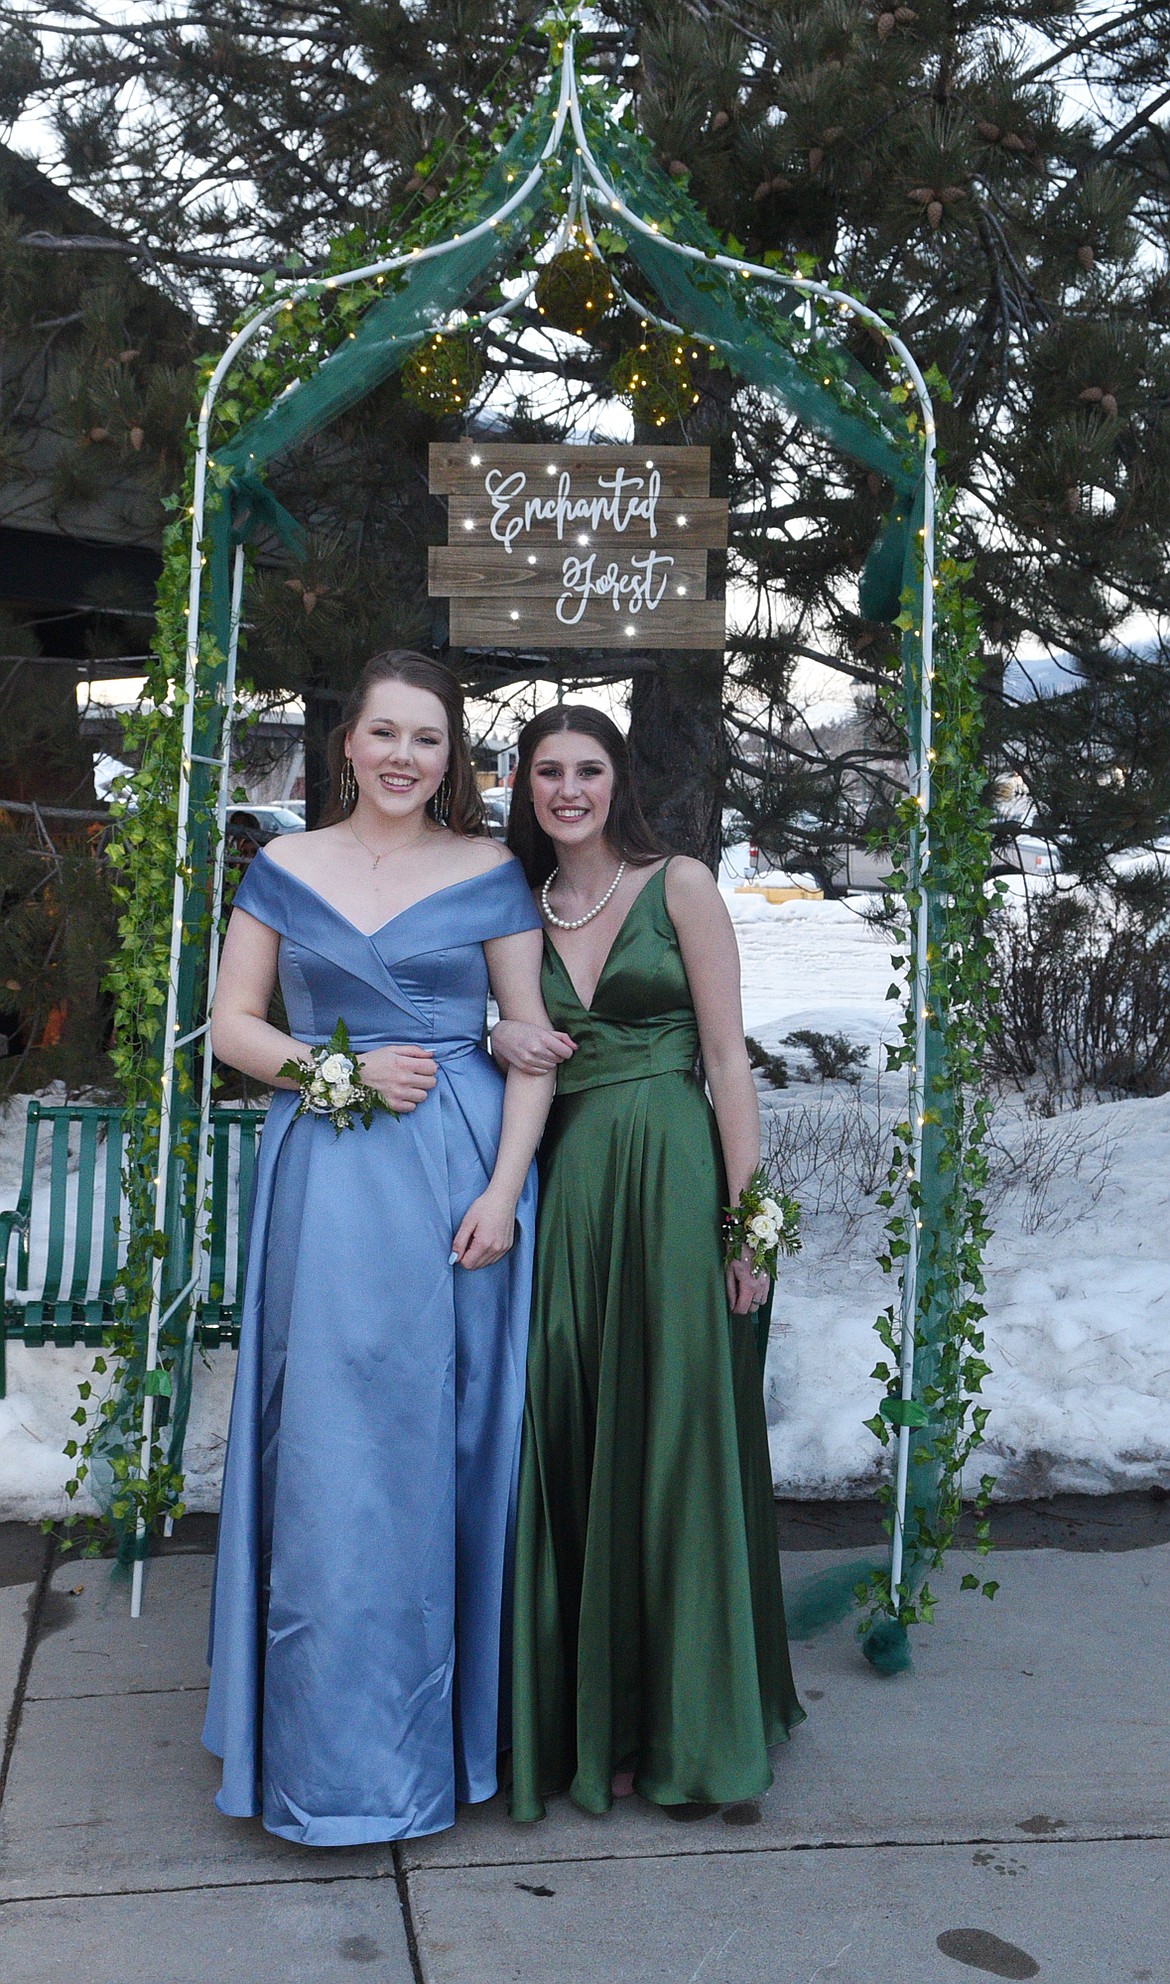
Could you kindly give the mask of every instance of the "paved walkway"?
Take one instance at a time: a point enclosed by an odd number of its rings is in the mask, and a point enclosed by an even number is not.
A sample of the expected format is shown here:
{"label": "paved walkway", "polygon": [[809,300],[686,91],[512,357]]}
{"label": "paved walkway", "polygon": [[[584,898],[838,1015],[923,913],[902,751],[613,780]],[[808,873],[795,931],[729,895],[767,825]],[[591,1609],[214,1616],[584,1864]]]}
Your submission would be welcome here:
{"label": "paved walkway", "polygon": [[[793,1650],[809,1720],[776,1758],[776,1785],[763,1801],[680,1824],[633,1798],[599,1821],[560,1801],[539,1827],[513,1827],[499,1801],[464,1815],[451,1833],[400,1849],[301,1850],[213,1811],[216,1765],[199,1747],[210,1557],[174,1554],[152,1565],[143,1620],[130,1622],[127,1595],[101,1563],[71,1561],[38,1576],[39,1539],[12,1551],[0,1600],[0,1706],[8,1717],[7,1777],[0,1817],[0,1976],[5,1984],[500,1984],[960,1984],[984,1977],[1039,1978],[1046,1984],[1170,1984],[1170,1544],[1100,1551],[1010,1549],[995,1561],[1002,1588],[994,1603],[952,1592],[963,1565],[943,1579],[939,1623],[915,1635],[915,1672],[883,1681],[862,1662],[847,1624]],[[787,1577],[835,1560],[825,1551],[785,1557]]]}

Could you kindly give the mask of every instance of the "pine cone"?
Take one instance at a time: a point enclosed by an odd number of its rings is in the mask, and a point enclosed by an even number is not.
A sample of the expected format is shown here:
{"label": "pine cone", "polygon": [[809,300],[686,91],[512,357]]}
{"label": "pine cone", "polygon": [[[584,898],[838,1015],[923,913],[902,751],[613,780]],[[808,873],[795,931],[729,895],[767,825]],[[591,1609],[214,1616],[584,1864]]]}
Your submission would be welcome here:
{"label": "pine cone", "polygon": [[942,201],[938,199],[931,199],[926,208],[926,215],[932,229],[938,229],[945,212]]}
{"label": "pine cone", "polygon": [[1074,514],[1080,509],[1080,492],[1078,486],[1071,486],[1066,489],[1064,500],[1064,507],[1070,514]]}
{"label": "pine cone", "polygon": [[809,172],[814,173],[818,171],[824,159],[824,148],[818,144],[809,149],[808,156]]}
{"label": "pine cone", "polygon": [[729,112],[722,109],[716,112],[711,122],[711,131],[719,131],[725,128],[730,122]]}
{"label": "pine cone", "polygon": [[909,190],[907,197],[920,205],[924,206],[936,197],[933,188],[923,186],[919,186]]}
{"label": "pine cone", "polygon": [[976,127],[980,135],[990,143],[999,143],[1003,136],[1002,128],[996,124],[987,120],[978,120]]}
{"label": "pine cone", "polygon": [[769,195],[772,189],[772,180],[768,178],[760,182],[754,191],[752,197],[754,203],[759,203]]}
{"label": "pine cone", "polygon": [[1119,415],[1119,405],[1116,397],[1111,391],[1107,391],[1102,394],[1100,402],[1101,409],[1111,418],[1117,419]]}
{"label": "pine cone", "polygon": [[938,198],[945,204],[951,204],[965,197],[965,188],[952,185],[941,189],[938,194]]}
{"label": "pine cone", "polygon": [[831,126],[823,129],[822,136],[823,141],[826,146],[830,145],[843,135],[844,127],[838,126]]}
{"label": "pine cone", "polygon": [[908,26],[918,19],[918,15],[914,9],[905,5],[900,5],[894,9],[894,18],[899,25]]}
{"label": "pine cone", "polygon": [[776,174],[771,181],[771,190],[775,192],[781,192],[790,190],[793,182],[786,176],[782,174]]}
{"label": "pine cone", "polygon": [[128,434],[128,438],[131,446],[135,452],[139,451],[143,444],[145,437],[144,429],[138,425],[130,427]]}
{"label": "pine cone", "polygon": [[1004,136],[1002,141],[1005,150],[1018,154],[1027,153],[1036,149],[1034,141],[1026,139],[1015,132],[1009,131]]}
{"label": "pine cone", "polygon": [[94,425],[88,432],[88,441],[95,443],[105,442],[109,437],[109,428]]}
{"label": "pine cone", "polygon": [[878,14],[876,24],[878,36],[884,41],[895,31],[897,24],[895,12],[890,11],[884,11]]}
{"label": "pine cone", "polygon": [[676,158],[669,161],[668,170],[671,177],[677,179],[685,179],[688,175],[689,169],[684,162]]}
{"label": "pine cone", "polygon": [[1079,397],[1082,402],[1094,404],[1102,402],[1106,390],[1099,386],[1089,386],[1080,393]]}
{"label": "pine cone", "polygon": [[1076,256],[1079,265],[1085,272],[1089,272],[1093,269],[1096,257],[1093,247],[1086,242],[1077,247]]}

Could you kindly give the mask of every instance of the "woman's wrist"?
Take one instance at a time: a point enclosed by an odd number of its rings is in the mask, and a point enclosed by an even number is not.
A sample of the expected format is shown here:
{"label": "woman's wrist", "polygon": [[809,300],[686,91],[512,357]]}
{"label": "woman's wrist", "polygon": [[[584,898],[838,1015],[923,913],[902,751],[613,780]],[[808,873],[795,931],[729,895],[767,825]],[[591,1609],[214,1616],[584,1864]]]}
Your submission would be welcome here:
{"label": "woman's wrist", "polygon": [[485,1200],[505,1211],[515,1212],[520,1196],[521,1186],[514,1186],[510,1180],[493,1175],[481,1196]]}

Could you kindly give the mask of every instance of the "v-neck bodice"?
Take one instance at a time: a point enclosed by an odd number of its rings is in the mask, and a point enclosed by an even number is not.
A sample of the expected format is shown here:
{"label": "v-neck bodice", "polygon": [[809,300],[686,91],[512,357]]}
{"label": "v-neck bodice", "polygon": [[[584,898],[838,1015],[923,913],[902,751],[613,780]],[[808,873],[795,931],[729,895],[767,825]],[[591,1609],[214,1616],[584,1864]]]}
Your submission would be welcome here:
{"label": "v-neck bodice", "polygon": [[353,1045],[361,1052],[389,1042],[422,1044],[441,1054],[458,1054],[482,1043],[488,986],[483,944],[489,939],[540,926],[519,862],[511,860],[433,892],[406,907],[373,932],[364,932],[316,890],[262,852],[249,865],[233,904],[280,933],[278,971],[290,1032],[297,1039],[313,1045],[328,1040],[339,1017],[344,1019]]}
{"label": "v-neck bodice", "polygon": [[564,963],[546,934],[541,987],[552,1026],[568,1033],[577,1043],[576,1053],[558,1069],[557,1096],[668,1073],[690,1073],[698,1053],[697,1021],[677,937],[664,900],[667,862],[636,896],[611,946],[588,1008],[581,1002]]}

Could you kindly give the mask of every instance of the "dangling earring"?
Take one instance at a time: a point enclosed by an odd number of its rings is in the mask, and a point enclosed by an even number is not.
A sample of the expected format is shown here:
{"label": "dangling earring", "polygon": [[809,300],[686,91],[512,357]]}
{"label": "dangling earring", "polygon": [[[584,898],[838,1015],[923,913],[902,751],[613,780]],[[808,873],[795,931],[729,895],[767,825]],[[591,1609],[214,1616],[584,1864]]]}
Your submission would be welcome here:
{"label": "dangling earring", "polygon": [[433,797],[434,816],[437,823],[443,826],[447,824],[451,795],[451,790],[449,776],[445,773]]}
{"label": "dangling earring", "polygon": [[339,803],[346,814],[350,813],[356,805],[358,794],[356,778],[351,758],[345,757],[339,787]]}

